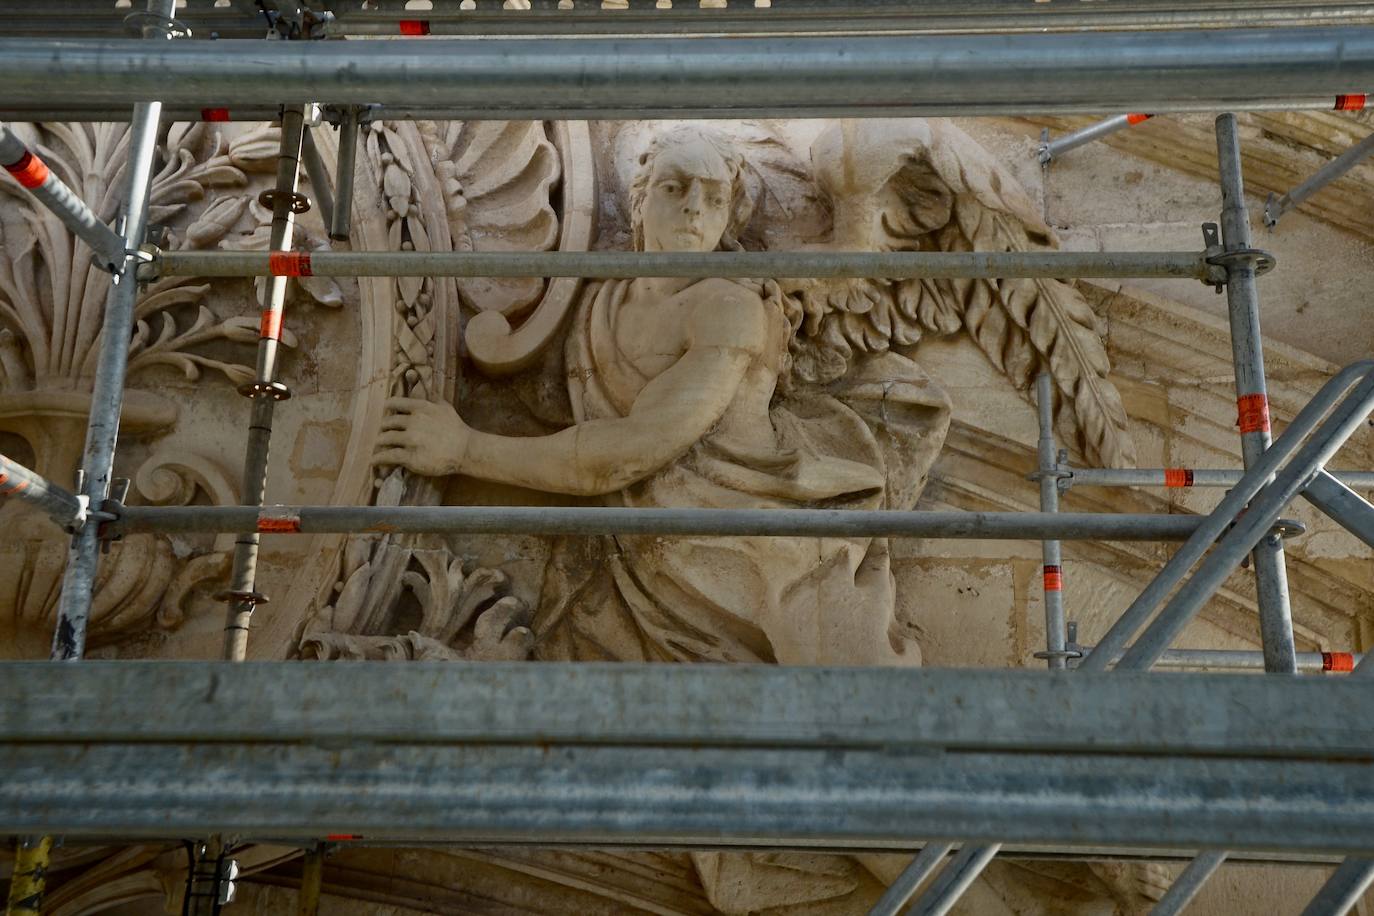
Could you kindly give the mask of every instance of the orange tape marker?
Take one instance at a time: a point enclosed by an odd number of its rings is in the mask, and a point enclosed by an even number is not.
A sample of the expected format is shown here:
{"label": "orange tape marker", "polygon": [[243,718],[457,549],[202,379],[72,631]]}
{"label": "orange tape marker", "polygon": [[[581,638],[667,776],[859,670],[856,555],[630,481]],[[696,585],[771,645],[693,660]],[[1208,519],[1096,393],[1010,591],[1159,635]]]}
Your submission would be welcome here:
{"label": "orange tape marker", "polygon": [[283,313],[279,310],[266,309],[261,313],[260,330],[260,338],[279,340],[282,326]]}
{"label": "orange tape marker", "polygon": [[3,166],[25,189],[34,189],[44,184],[50,175],[49,170],[45,163],[31,152],[26,150],[23,156],[17,162]]}
{"label": "orange tape marker", "polygon": [[1150,119],[1155,116],[1153,114],[1137,113],[1131,113],[1127,115],[1127,123],[1132,126],[1143,122]]}
{"label": "orange tape marker", "polygon": [[1044,567],[1043,579],[1044,581],[1044,590],[1048,592],[1053,591],[1055,592],[1062,591],[1063,584],[1062,569],[1060,566],[1048,565]]}
{"label": "orange tape marker", "polygon": [[1194,474],[1191,469],[1181,468],[1165,468],[1164,473],[1165,482],[1164,484],[1166,488],[1184,488],[1193,486],[1194,482]]}
{"label": "orange tape marker", "polygon": [[1352,653],[1342,652],[1322,652],[1323,671],[1344,672],[1351,672],[1354,668],[1354,657]]}
{"label": "orange tape marker", "polygon": [[27,488],[29,482],[26,480],[9,481],[8,475],[0,475],[0,494],[10,494],[17,493]]}
{"label": "orange tape marker", "polygon": [[211,122],[226,122],[230,121],[230,113],[228,108],[205,108],[200,111],[202,121]]}
{"label": "orange tape marker", "polygon": [[306,252],[284,251],[274,251],[269,253],[269,273],[273,276],[312,276],[310,253]]}
{"label": "orange tape marker", "polygon": [[430,22],[427,20],[400,20],[399,27],[400,34],[408,36],[422,36],[430,34]]}
{"label": "orange tape marker", "polygon": [[298,514],[269,514],[263,511],[258,517],[257,529],[259,533],[300,533],[300,519]]}
{"label": "orange tape marker", "polygon": [[1361,110],[1366,107],[1366,94],[1360,93],[1355,94],[1347,94],[1337,95],[1335,103],[1334,110],[1352,111]]}
{"label": "orange tape marker", "polygon": [[1242,434],[1261,432],[1268,432],[1270,427],[1269,407],[1266,396],[1262,394],[1247,394],[1239,397],[1237,401],[1238,411],[1238,425]]}

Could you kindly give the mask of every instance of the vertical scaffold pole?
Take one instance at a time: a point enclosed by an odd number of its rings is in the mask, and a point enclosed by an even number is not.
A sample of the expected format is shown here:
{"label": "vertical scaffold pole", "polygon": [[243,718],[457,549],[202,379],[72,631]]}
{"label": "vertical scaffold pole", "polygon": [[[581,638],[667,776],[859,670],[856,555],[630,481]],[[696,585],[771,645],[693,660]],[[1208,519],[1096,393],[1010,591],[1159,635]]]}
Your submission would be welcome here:
{"label": "vertical scaffold pole", "polygon": [[322,843],[306,851],[302,863],[302,878],[298,899],[297,916],[318,916],[320,909],[325,848]]}
{"label": "vertical scaffold pole", "polygon": [[[83,457],[81,493],[94,510],[109,497],[137,290],[136,269],[146,227],[151,179],[162,107],[160,102],[136,103],[130,127],[122,237],[125,253],[107,297]],[[88,520],[73,538],[63,579],[52,652],[53,660],[77,660],[83,656],[98,557],[98,524]],[[143,29],[144,39],[169,39],[174,0],[149,0],[148,11],[151,15]]]}
{"label": "vertical scaffold pole", "polygon": [[38,916],[42,911],[42,902],[53,843],[52,836],[22,837],[17,842],[16,855],[7,896],[6,916]]}
{"label": "vertical scaffold pole", "polygon": [[[1220,114],[1215,123],[1223,204],[1221,223],[1227,281],[1226,285],[1243,462],[1249,469],[1271,443],[1271,436],[1255,267],[1248,213],[1245,202],[1238,129],[1235,114]],[[1262,640],[1267,672],[1296,674],[1296,658],[1282,538],[1272,532],[1263,539],[1253,552]]]}
{"label": "vertical scaffold pole", "polygon": [[[1243,171],[1237,120],[1233,112],[1217,116],[1215,126],[1222,201],[1221,223],[1228,306],[1243,464],[1250,469],[1272,443],[1256,280],[1256,259],[1244,196]],[[1254,563],[1262,645],[1266,672],[1292,674],[1298,673],[1284,552],[1280,535],[1269,531],[1250,554]],[[1183,885],[1175,895],[1173,887],[1160,904],[1173,901],[1175,909],[1159,909],[1160,914],[1176,913],[1196,894],[1227,857],[1224,851],[1207,851],[1198,855],[1175,883]]]}
{"label": "vertical scaffold pole", "polygon": [[[1319,890],[1317,894],[1302,912],[1301,916],[1343,916],[1353,910],[1364,894],[1374,883],[1374,858],[1349,857],[1340,865]],[[1361,677],[1368,681],[1374,681],[1374,652],[1367,652],[1364,659],[1352,670],[1351,677]]]}
{"label": "vertical scaffold pole", "polygon": [[334,220],[333,212],[334,204],[328,180],[328,174],[314,138],[314,128],[308,125],[304,129],[302,140],[303,163],[311,185],[311,194],[320,211],[322,221],[327,230],[332,227]]}
{"label": "vertical scaffold pole", "polygon": [[339,126],[338,150],[335,180],[335,197],[332,221],[329,226],[329,237],[336,241],[347,241],[350,236],[351,213],[356,163],[356,153],[359,136],[360,112],[356,105],[345,108]]}
{"label": "vertical scaffold pole", "polygon": [[[245,505],[261,506],[265,500],[270,443],[275,404],[291,395],[285,385],[276,380],[284,303],[289,270],[268,278],[263,299],[255,380],[240,387],[239,392],[253,401],[244,466],[242,495]],[[295,216],[301,200],[298,187],[305,115],[304,106],[289,106],[283,110],[276,187],[270,194],[273,214],[269,242],[272,252],[283,252],[292,245]],[[260,535],[254,533],[241,535],[236,542],[229,589],[220,596],[228,602],[222,658],[229,661],[244,661],[252,610],[266,598],[256,591],[256,570]]]}
{"label": "vertical scaffold pole", "polygon": [[[1051,671],[1066,668],[1066,628],[1062,589],[1063,580],[1061,544],[1057,539],[1042,540],[1043,584],[1046,630],[1046,650],[1043,654]],[[1040,491],[1040,511],[1049,513],[1059,511],[1059,493],[1060,469],[1053,429],[1053,378],[1049,372],[1041,372],[1036,379],[1036,396],[1039,427],[1037,479]]]}

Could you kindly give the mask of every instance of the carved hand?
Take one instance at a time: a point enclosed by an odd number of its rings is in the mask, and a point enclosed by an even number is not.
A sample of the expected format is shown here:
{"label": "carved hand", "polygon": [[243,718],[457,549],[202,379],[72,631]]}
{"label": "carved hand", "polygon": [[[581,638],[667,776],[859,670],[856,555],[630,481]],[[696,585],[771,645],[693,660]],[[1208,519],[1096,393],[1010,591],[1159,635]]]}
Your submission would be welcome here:
{"label": "carved hand", "polygon": [[457,473],[461,469],[472,432],[450,403],[438,403],[415,398],[397,397],[386,401],[387,413],[382,423],[373,458],[373,464],[401,466],[421,475],[439,476]]}

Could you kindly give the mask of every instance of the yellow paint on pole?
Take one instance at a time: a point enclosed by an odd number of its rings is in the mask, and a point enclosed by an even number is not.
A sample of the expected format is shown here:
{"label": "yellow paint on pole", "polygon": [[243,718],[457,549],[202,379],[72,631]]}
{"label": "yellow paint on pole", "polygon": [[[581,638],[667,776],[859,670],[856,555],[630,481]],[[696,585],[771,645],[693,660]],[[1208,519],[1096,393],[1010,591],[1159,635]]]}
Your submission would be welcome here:
{"label": "yellow paint on pole", "polygon": [[20,916],[40,913],[53,840],[51,836],[21,838],[17,844],[15,864],[10,886],[6,911],[6,916]]}

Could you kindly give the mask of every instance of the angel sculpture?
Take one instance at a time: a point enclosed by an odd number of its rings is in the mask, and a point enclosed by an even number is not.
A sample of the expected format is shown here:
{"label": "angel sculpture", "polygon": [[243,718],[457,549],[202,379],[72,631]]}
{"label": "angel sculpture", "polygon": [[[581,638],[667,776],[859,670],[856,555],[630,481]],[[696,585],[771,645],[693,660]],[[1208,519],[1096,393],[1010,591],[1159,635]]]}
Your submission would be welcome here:
{"label": "angel sculpture", "polygon": [[[428,475],[457,474],[632,507],[801,507],[911,509],[943,444],[950,420],[950,399],[916,363],[896,351],[926,335],[968,331],[992,361],[1023,389],[1041,366],[1049,366],[1076,415],[1088,458],[1118,464],[1129,454],[1124,414],[1090,308],[1071,285],[1057,281],[811,281],[642,278],[588,285],[566,338],[564,354],[574,425],[546,437],[504,437],[471,429],[449,404],[397,398],[390,403],[374,460]],[[551,659],[775,662],[787,664],[919,664],[919,649],[898,623],[885,541],[871,538],[619,537],[560,541],[550,562],[535,624],[537,656]],[[845,122],[823,132],[811,148],[817,195],[834,212],[831,237],[815,246],[846,250],[1051,249],[1057,243],[1016,183],[971,140],[946,123],[904,120]],[[634,246],[645,251],[741,250],[759,243],[752,228],[765,184],[740,145],[713,128],[679,126],[657,135],[641,158],[629,193]]]}

